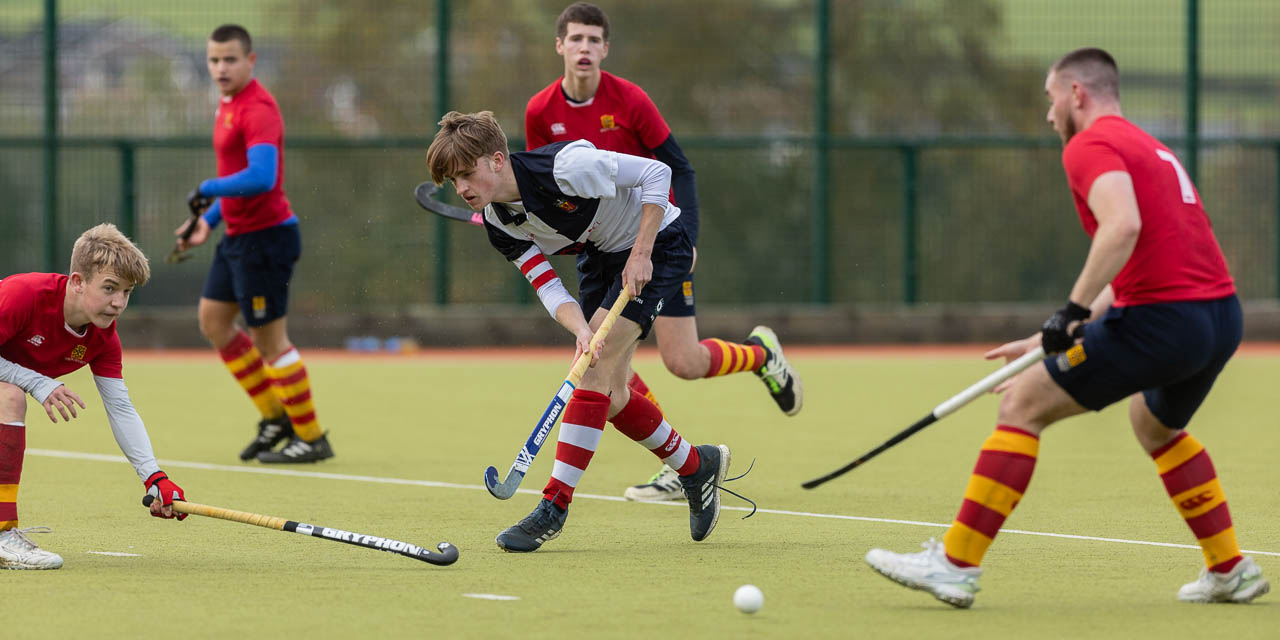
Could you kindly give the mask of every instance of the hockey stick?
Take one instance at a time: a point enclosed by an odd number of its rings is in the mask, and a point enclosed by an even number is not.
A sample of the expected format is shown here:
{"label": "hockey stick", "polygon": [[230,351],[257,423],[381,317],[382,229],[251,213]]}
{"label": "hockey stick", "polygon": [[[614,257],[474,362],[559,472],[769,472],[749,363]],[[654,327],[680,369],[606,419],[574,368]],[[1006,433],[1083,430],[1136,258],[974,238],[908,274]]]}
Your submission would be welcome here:
{"label": "hockey stick", "polygon": [[[282,518],[227,509],[184,501],[175,501],[172,506],[176,512],[221,519],[330,540],[398,554],[439,566],[446,566],[454,563],[458,557],[458,549],[446,541],[437,545],[438,552],[401,541],[287,520]],[[156,496],[148,495],[143,498],[143,506],[150,506]]]}
{"label": "hockey stick", "polygon": [[842,475],[859,466],[940,419],[964,406],[979,396],[1044,358],[1045,354],[1042,346],[1036,348],[1004,366],[937,406],[926,416],[877,447],[848,464],[830,473],[802,484],[802,488],[811,489]]}
{"label": "hockey stick", "polygon": [[505,477],[499,483],[498,470],[492,465],[485,470],[485,486],[494,497],[505,500],[513,496],[543,444],[591,362],[591,356],[600,342],[604,340],[631,297],[629,290],[624,288],[591,339],[589,351],[579,356],[572,366],[568,375],[536,424],[532,433],[516,457]]}
{"label": "hockey stick", "polygon": [[181,244],[189,239],[197,227],[199,218],[203,212],[202,207],[193,201],[189,201],[189,205],[191,216],[189,224],[179,237],[179,238],[170,254],[165,259],[166,263],[175,264],[187,260],[190,256],[186,251],[181,250]]}
{"label": "hockey stick", "polygon": [[483,226],[483,213],[466,209],[448,204],[434,199],[434,195],[439,191],[439,187],[430,181],[425,181],[416,186],[414,193],[416,201],[422,208],[449,219],[465,222],[477,226]]}

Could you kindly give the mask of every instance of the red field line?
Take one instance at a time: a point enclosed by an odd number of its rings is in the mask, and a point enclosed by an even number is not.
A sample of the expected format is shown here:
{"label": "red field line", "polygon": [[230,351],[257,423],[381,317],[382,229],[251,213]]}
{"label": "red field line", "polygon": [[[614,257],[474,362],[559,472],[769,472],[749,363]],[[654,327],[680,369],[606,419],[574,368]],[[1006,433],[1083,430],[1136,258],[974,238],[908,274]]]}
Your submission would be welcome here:
{"label": "red field line", "polygon": [[[345,359],[350,360],[387,360],[391,361],[422,360],[428,361],[449,360],[497,361],[504,360],[533,360],[559,357],[568,360],[572,354],[571,347],[559,347],[420,348],[414,351],[401,353],[351,351],[340,349],[302,349],[303,357],[309,360]],[[807,358],[890,357],[922,358],[971,356],[979,359],[985,351],[998,344],[958,344],[835,345],[805,345],[785,346],[786,355]],[[217,359],[216,354],[210,349],[126,349],[126,357],[130,360],[192,360]],[[1241,346],[1237,354],[1249,356],[1280,356],[1280,342],[1245,342]],[[637,356],[644,359],[659,358],[656,347],[644,347],[638,351]]]}

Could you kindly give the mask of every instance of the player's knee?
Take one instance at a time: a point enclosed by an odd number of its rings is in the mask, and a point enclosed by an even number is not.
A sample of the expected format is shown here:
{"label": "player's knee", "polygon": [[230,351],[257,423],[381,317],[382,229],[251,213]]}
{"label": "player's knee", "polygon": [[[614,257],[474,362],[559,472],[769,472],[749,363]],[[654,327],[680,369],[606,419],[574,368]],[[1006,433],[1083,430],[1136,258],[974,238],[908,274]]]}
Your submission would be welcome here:
{"label": "player's knee", "polygon": [[26,394],[21,388],[9,383],[0,382],[0,423],[8,423],[23,422],[25,417],[26,404]]}
{"label": "player's knee", "polygon": [[689,380],[699,379],[706,374],[707,364],[698,362],[697,358],[686,350],[673,353],[662,352],[663,364],[674,375],[682,379]]}

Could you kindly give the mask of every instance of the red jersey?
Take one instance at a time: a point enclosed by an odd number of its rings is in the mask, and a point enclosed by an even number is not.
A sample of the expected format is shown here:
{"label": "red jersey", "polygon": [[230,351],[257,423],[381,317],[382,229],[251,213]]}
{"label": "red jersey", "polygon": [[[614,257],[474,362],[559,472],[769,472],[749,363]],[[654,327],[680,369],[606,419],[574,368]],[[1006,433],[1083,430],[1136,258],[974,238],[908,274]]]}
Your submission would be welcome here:
{"label": "red jersey", "polygon": [[600,149],[644,157],[653,158],[652,150],[658,148],[670,135],[670,129],[655,105],[642,88],[631,82],[601,70],[601,80],[595,95],[585,103],[572,103],[563,95],[561,87],[562,77],[532,97],[527,104],[525,122],[526,148],[530,150],[555,142],[585,139]]}
{"label": "red jersey", "polygon": [[1142,225],[1139,237],[1131,257],[1112,281],[1117,306],[1221,298],[1235,293],[1234,284],[1197,192],[1177,158],[1160,142],[1121,116],[1103,116],[1070,139],[1063,151],[1063,164],[1083,227],[1092,238],[1099,224],[1087,204],[1088,193],[1097,177],[1110,171],[1124,171],[1131,175]]}
{"label": "red jersey", "polygon": [[105,331],[89,323],[82,333],[77,333],[66,324],[63,313],[68,275],[47,273],[26,273],[6,277],[0,281],[0,357],[49,377],[56,378],[88,365],[95,376],[122,379],[122,351],[114,323]]}
{"label": "red jersey", "polygon": [[248,167],[247,151],[252,146],[265,143],[275,145],[279,154],[275,184],[271,190],[254,196],[242,197],[225,196],[221,198],[221,214],[227,225],[226,235],[235,235],[272,227],[288,219],[293,214],[283,190],[285,160],[283,143],[284,129],[281,113],[273,96],[253,78],[243,89],[234,96],[222,98],[217,111],[213,131],[213,143],[217,159],[217,175],[224,178]]}

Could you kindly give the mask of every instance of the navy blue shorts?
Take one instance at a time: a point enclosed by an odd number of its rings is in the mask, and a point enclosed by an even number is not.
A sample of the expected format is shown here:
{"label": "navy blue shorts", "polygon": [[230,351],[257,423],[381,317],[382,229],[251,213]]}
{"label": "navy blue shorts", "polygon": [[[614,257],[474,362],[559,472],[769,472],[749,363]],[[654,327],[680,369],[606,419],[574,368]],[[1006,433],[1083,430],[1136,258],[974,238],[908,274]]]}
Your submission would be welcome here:
{"label": "navy blue shorts", "polygon": [[1080,405],[1096,411],[1141,391],[1150,410],[1166,427],[1184,429],[1213,386],[1216,378],[1235,351],[1242,339],[1242,311],[1237,297],[1233,295],[1217,300],[1153,304],[1109,308],[1101,320],[1086,324],[1083,343],[1064,353],[1044,360],[1049,374]]}
{"label": "navy blue shorts", "polygon": [[[621,316],[634,320],[641,328],[641,339],[647,336],[656,317],[662,315],[671,298],[677,294],[682,294],[685,281],[690,282],[689,311],[692,315],[692,277],[693,245],[678,219],[657,234],[652,254],[653,273],[651,281],[641,290],[640,297],[625,306]],[[587,254],[577,260],[580,302],[585,316],[589,321],[599,307],[611,307],[622,288],[621,274],[631,253],[627,251]]]}
{"label": "navy blue shorts", "polygon": [[246,323],[252,327],[261,326],[286,315],[290,280],[296,263],[301,253],[301,241],[298,224],[283,224],[261,230],[224,238],[219,242],[201,296],[212,300],[238,303]]}

